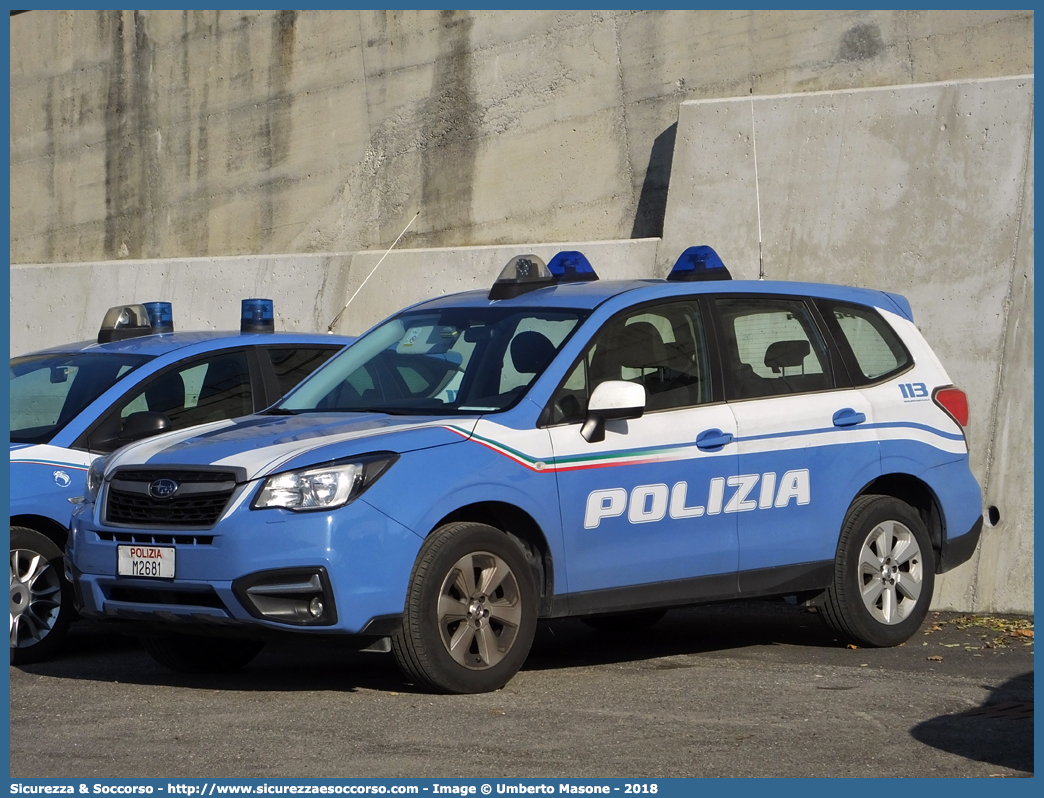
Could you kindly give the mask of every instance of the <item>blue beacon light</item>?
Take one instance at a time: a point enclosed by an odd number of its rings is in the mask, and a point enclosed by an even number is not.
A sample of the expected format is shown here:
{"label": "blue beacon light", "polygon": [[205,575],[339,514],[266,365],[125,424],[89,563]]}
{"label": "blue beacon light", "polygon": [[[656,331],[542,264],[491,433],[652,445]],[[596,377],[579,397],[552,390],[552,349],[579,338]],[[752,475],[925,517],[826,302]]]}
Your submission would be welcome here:
{"label": "blue beacon light", "polygon": [[732,280],[731,275],[718,254],[712,247],[705,245],[688,247],[680,256],[666,279],[670,281],[705,281]]}
{"label": "blue beacon light", "polygon": [[172,303],[168,302],[145,302],[144,306],[151,325],[153,335],[154,334],[174,332],[174,327],[172,309]]}
{"label": "blue beacon light", "polygon": [[598,277],[587,258],[580,251],[561,251],[553,257],[547,265],[548,269],[554,277],[557,283],[579,282],[596,281]]}
{"label": "blue beacon light", "polygon": [[242,300],[241,327],[241,332],[248,333],[274,332],[274,302],[270,299],[251,298]]}

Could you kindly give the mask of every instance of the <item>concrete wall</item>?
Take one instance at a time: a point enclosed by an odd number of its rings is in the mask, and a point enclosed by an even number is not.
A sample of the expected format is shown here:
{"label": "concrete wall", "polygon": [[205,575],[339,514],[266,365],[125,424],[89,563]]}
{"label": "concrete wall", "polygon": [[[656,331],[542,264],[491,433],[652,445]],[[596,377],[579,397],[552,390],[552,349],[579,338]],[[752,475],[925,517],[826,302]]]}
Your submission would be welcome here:
{"label": "concrete wall", "polygon": [[972,420],[969,432],[972,466],[985,491],[985,506],[999,509],[1000,524],[986,527],[976,559],[942,578],[937,590],[936,607],[996,611],[1033,609],[1033,159],[1033,76],[1007,79],[683,103],[681,109],[664,232],[657,258],[661,271],[694,242],[713,244],[736,278],[759,277],[759,203],[764,272],[767,278],[841,283],[898,292],[911,300],[917,324],[943,362],[955,383],[968,393]]}
{"label": "concrete wall", "polygon": [[661,235],[678,105],[685,100],[840,89],[1028,73],[1034,69],[1032,11],[417,11],[33,11],[11,18],[11,262],[28,263],[353,251],[390,245],[418,209],[423,212],[403,242],[404,248],[485,245],[531,241],[610,240]]}
{"label": "concrete wall", "polygon": [[274,299],[276,329],[324,333],[350,300],[350,304],[332,332],[357,335],[402,307],[446,293],[490,287],[511,256],[531,252],[549,261],[559,250],[583,250],[604,279],[653,276],[658,239],[630,239],[621,241],[542,243],[448,249],[420,249],[367,252],[99,262],[76,264],[12,265],[10,280],[11,356],[73,341],[95,338],[106,309],[116,304],[151,301],[172,301],[176,329],[238,329],[241,299],[258,296]]}

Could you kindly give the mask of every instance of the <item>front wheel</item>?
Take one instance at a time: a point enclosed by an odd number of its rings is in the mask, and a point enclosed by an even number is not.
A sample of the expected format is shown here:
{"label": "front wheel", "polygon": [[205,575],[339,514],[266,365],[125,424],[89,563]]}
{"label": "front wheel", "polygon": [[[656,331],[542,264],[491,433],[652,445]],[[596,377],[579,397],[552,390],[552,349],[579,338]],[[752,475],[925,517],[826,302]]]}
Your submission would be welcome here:
{"label": "front wheel", "polygon": [[231,673],[241,669],[256,657],[263,647],[263,641],[180,634],[142,636],[141,641],[147,653],[162,666],[179,673],[203,674]]}
{"label": "front wheel", "polygon": [[64,641],[69,625],[75,616],[71,586],[65,578],[62,552],[51,539],[34,530],[18,526],[10,526],[10,661],[13,666],[41,661],[53,655]]}
{"label": "front wheel", "polygon": [[845,518],[839,542],[833,582],[825,592],[822,605],[824,619],[834,630],[853,643],[870,647],[883,647],[899,645],[909,639],[922,624],[932,599],[934,584],[934,556],[927,530],[918,512],[909,505],[892,497],[870,495],[860,497],[854,502]]}
{"label": "front wheel", "polygon": [[526,659],[536,631],[536,591],[526,557],[518,545],[502,531],[480,524],[460,521],[439,528],[426,539],[414,567],[409,586],[401,630],[392,639],[392,649],[404,674],[420,686],[446,693],[480,693],[499,689],[516,674]]}

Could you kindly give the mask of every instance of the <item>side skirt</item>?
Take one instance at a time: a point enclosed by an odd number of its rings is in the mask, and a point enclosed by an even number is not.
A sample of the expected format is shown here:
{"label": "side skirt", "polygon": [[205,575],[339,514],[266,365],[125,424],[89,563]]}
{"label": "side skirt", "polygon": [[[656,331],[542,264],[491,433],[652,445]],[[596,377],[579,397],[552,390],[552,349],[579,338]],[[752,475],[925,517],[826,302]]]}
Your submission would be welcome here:
{"label": "side skirt", "polygon": [[828,560],[747,571],[617,588],[572,593],[556,597],[549,617],[578,616],[656,608],[678,607],[731,600],[793,594],[824,589],[830,584],[833,577],[834,561]]}

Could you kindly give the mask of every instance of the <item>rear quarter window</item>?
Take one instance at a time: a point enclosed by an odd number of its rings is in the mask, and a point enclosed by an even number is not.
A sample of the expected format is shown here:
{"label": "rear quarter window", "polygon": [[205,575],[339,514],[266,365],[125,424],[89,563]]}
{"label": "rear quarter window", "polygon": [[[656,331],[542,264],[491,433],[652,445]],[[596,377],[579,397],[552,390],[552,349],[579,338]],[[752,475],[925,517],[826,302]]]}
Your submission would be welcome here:
{"label": "rear quarter window", "polygon": [[905,370],[912,362],[910,355],[896,333],[880,315],[872,308],[833,302],[821,302],[821,310],[833,328],[834,334],[845,358],[854,384],[863,385],[886,379]]}

